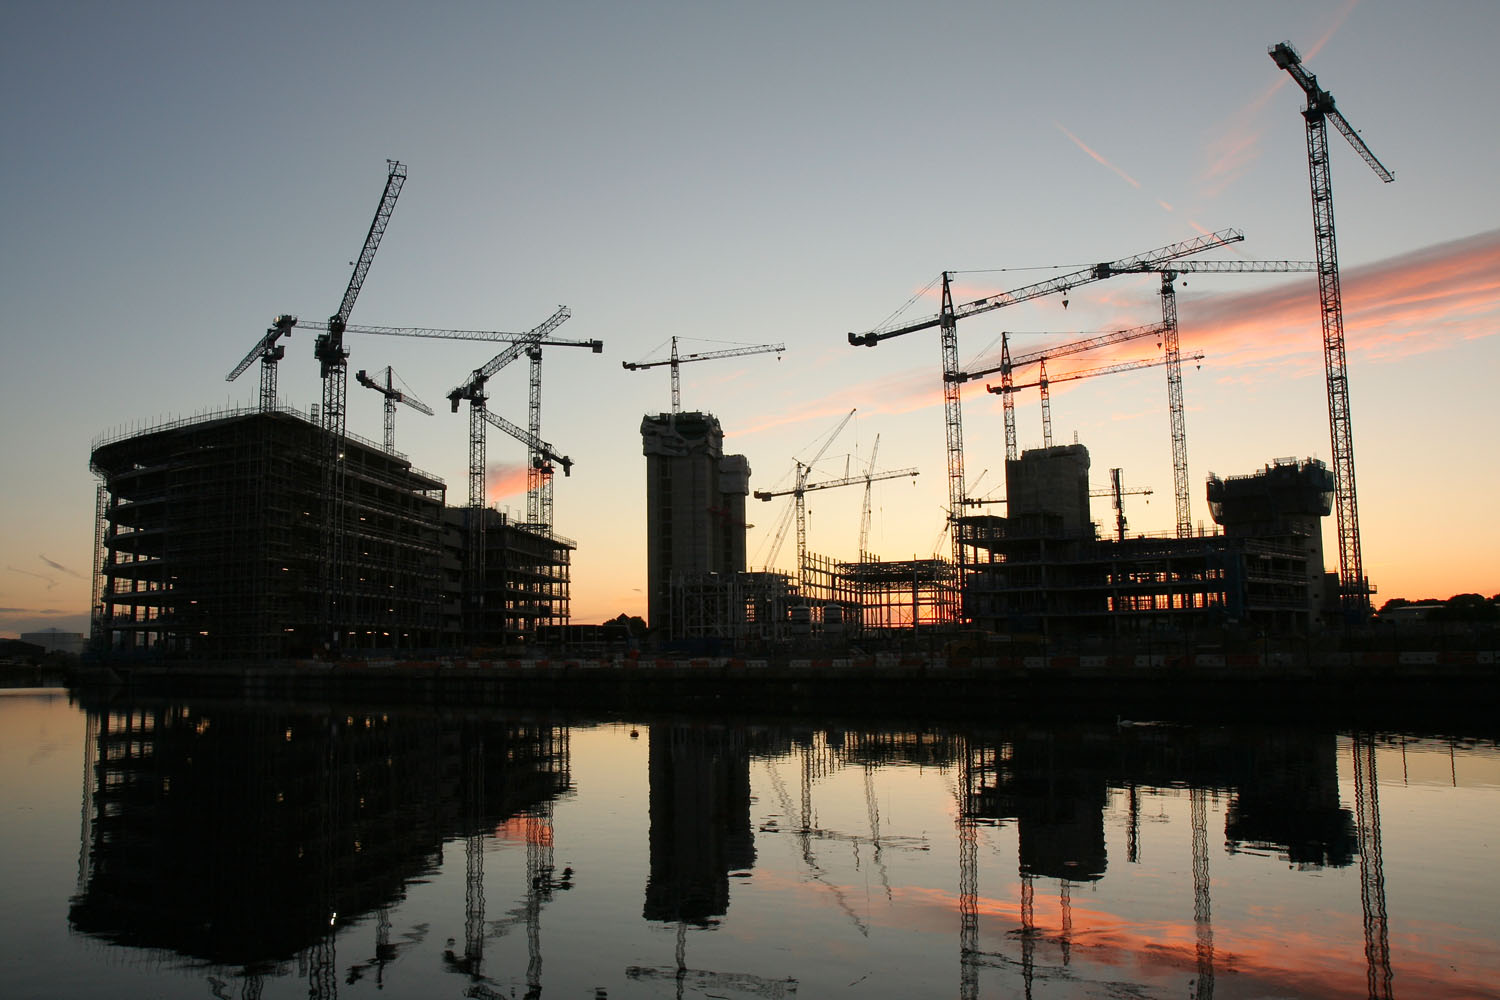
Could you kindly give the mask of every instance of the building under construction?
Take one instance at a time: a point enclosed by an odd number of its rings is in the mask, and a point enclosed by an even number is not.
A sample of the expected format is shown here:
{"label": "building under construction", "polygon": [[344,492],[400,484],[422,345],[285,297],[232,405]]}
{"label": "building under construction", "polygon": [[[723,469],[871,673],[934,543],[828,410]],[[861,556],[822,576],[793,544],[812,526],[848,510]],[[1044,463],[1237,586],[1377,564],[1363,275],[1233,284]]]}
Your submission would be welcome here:
{"label": "building under construction", "polygon": [[856,562],[844,562],[809,553],[802,567],[801,600],[812,609],[826,632],[832,616],[844,632],[874,635],[950,626],[957,622],[959,609],[957,575],[951,562],[939,558],[887,561],[871,558]]}
{"label": "building under construction", "polygon": [[571,555],[577,543],[541,525],[515,521],[508,513],[485,507],[481,529],[482,572],[483,586],[473,595],[463,582],[475,578],[465,571],[467,529],[471,513],[468,508],[447,508],[444,514],[443,541],[445,646],[509,647],[532,641],[541,626],[566,625],[570,617]]}
{"label": "building under construction", "polygon": [[[95,538],[94,641],[107,650],[212,659],[260,659],[362,649],[441,649],[515,641],[538,624],[567,618],[571,542],[549,533],[541,537],[492,510],[485,541],[490,567],[478,602],[465,593],[463,517],[445,513],[443,480],[414,468],[404,456],[352,435],[343,437],[343,488],[334,502],[326,487],[327,432],[318,421],[288,408],[234,410],[168,423],[95,444],[90,466],[100,478]],[[469,602],[491,609],[478,633],[466,631],[459,609]],[[329,525],[342,525],[341,545],[327,545]],[[325,566],[328,551],[342,553],[339,566]]]}
{"label": "building under construction", "polygon": [[1254,475],[1227,479],[1209,478],[1208,493],[1211,513],[1224,532],[1171,537],[1136,535],[1102,540],[1089,515],[1088,452],[1079,444],[1029,451],[1007,465],[1008,517],[968,516],[958,521],[967,574],[964,597],[965,616],[978,627],[1000,633],[1104,636],[1166,630],[1184,631],[1243,624],[1282,634],[1304,631],[1323,620],[1326,586],[1323,566],[1320,519],[1331,511],[1333,478],[1321,461],[1279,460]]}
{"label": "building under construction", "polygon": [[938,559],[891,563],[877,561],[842,563],[798,551],[802,564],[796,577],[777,572],[746,572],[745,509],[751,471],[745,457],[723,453],[723,431],[716,416],[699,412],[677,412],[646,416],[640,427],[647,464],[647,503],[649,624],[665,639],[694,641],[727,640],[747,645],[798,638],[818,631],[887,630],[953,624],[958,613],[958,592],[952,564]]}
{"label": "building under construction", "polygon": [[[647,461],[647,529],[648,625],[666,635],[686,636],[689,624],[672,619],[674,581],[694,588],[745,573],[745,504],[749,491],[750,466],[743,455],[724,455],[722,426],[713,414],[693,411],[646,415],[641,424],[643,451]],[[679,599],[678,608],[688,607]]]}

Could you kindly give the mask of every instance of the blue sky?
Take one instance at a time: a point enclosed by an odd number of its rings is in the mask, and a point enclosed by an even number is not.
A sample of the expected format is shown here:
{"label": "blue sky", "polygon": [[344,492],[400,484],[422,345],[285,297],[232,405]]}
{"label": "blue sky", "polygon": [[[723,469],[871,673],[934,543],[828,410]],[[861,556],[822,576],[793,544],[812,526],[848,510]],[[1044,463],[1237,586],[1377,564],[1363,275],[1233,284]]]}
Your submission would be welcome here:
{"label": "blue sky", "polygon": [[[920,467],[921,478],[877,486],[871,547],[889,559],[931,554],[943,521],[945,458],[936,335],[919,333],[871,350],[847,346],[846,332],[874,327],[946,268],[977,295],[1176,242],[1203,230],[1244,229],[1236,255],[1258,259],[1313,257],[1301,95],[1265,52],[1289,39],[1398,180],[1383,186],[1335,133],[1332,152],[1365,565],[1382,598],[1500,591],[1493,455],[1500,223],[1493,181],[1500,145],[1493,123],[1500,5],[1339,0],[1327,3],[717,3],[395,4],[9,3],[0,14],[5,152],[0,264],[6,392],[0,396],[0,633],[83,625],[93,538],[91,442],[121,427],[252,402],[257,371],[223,381],[277,312],[321,320],[336,308],[383,186],[388,157],[407,163],[410,176],[352,318],[353,323],[522,330],[566,303],[574,313],[558,336],[605,341],[603,356],[555,348],[545,356],[543,435],[577,463],[556,485],[556,529],[580,542],[573,573],[577,621],[641,611],[645,572],[640,416],[669,406],[667,371],[624,372],[619,362],[659,359],[674,334],[686,350],[785,341],[787,353],[683,367],[684,407],[715,411],[760,489],[775,489],[851,407],[859,410],[822,467],[828,477],[861,467],[878,433],[882,468]],[[1208,355],[1184,380],[1194,521],[1208,522],[1202,477],[1253,472],[1276,457],[1330,457],[1315,287],[1297,276],[1201,276],[1179,290],[1183,349]],[[1154,368],[1053,392],[1055,436],[1088,444],[1100,486],[1114,466],[1155,495],[1127,507],[1133,531],[1170,530],[1172,472],[1163,372]],[[467,425],[441,398],[495,350],[477,344],[353,338],[350,369],[391,366],[438,414],[399,413],[396,444],[464,501]],[[1154,283],[1121,278],[961,325],[960,356],[969,362],[1003,331],[1081,333],[1159,319]],[[1004,478],[997,400],[978,388],[964,403],[968,472],[982,495]],[[811,503],[810,549],[840,558],[854,555],[862,490],[828,490]],[[311,334],[298,332],[280,369],[283,395],[302,409],[320,398]],[[519,365],[491,382],[491,409],[525,423],[525,372]],[[349,429],[379,439],[380,398],[350,381]],[[525,456],[496,434],[488,451],[497,482]],[[1035,396],[1018,400],[1021,446],[1041,444]],[[756,504],[752,562],[781,510]]]}

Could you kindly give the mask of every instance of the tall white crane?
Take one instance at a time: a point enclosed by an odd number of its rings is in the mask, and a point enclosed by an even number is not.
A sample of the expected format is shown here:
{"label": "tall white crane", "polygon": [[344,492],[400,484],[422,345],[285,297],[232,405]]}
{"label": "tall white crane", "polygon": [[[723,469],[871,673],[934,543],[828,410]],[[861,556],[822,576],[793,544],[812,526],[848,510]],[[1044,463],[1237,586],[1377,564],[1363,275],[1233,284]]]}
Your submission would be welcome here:
{"label": "tall white crane", "polygon": [[1288,41],[1273,46],[1268,53],[1277,66],[1287,72],[1304,92],[1308,103],[1302,114],[1305,120],[1319,285],[1331,439],[1334,464],[1336,512],[1340,547],[1341,601],[1346,617],[1368,617],[1371,592],[1363,571],[1358,516],[1348,378],[1326,123],[1331,120],[1358,154],[1384,183],[1395,179],[1336,108],[1333,96],[1319,86],[1315,77],[1303,68],[1301,58]]}
{"label": "tall white crane", "polygon": [[869,461],[865,476],[865,488],[863,500],[858,548],[858,557],[860,561],[866,561],[868,553],[867,545],[871,521],[872,503],[872,484],[874,480],[874,469],[879,446],[880,436],[877,434],[873,444]]}

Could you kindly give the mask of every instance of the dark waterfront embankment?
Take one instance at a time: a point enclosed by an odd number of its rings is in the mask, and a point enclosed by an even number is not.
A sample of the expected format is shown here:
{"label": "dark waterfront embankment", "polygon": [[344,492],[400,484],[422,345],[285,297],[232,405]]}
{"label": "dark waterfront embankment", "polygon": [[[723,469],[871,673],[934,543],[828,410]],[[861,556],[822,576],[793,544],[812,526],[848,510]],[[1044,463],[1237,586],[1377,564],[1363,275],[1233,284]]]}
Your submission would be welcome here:
{"label": "dark waterfront embankment", "polygon": [[151,695],[210,695],[269,699],[327,699],[349,704],[417,701],[439,705],[491,705],[626,715],[668,710],[826,719],[871,715],[896,720],[978,720],[1015,717],[1120,720],[1321,722],[1353,727],[1492,722],[1500,705],[1500,654],[1467,652],[1325,653],[1315,661],[1279,656],[1204,654],[1134,656],[952,657],[928,654],[814,658],[582,659],[496,659],[287,661],[266,663],[120,663],[83,668],[74,679],[74,687],[118,688]]}

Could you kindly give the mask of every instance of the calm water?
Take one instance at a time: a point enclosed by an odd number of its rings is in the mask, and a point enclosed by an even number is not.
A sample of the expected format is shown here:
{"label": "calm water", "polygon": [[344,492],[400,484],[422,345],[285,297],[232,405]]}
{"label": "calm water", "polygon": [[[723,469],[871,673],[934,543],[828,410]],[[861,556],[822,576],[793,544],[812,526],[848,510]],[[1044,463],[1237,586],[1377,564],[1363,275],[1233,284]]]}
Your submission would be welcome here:
{"label": "calm water", "polygon": [[1127,724],[1098,727],[1010,724],[983,730],[822,729],[675,719],[566,725],[543,716],[425,709],[341,710],[313,704],[143,703],[84,709],[58,691],[0,693],[0,993],[7,997],[504,997],[613,998],[1206,997],[1500,997],[1500,867],[1496,864],[1500,763],[1495,741],[1449,736]]}

